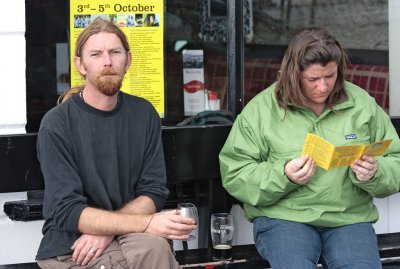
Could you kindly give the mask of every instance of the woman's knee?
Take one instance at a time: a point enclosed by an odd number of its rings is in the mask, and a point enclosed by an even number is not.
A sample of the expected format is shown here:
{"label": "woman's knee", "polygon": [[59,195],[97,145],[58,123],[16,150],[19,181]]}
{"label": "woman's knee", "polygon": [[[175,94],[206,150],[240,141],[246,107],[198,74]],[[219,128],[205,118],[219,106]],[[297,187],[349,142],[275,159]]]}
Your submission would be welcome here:
{"label": "woman's knee", "polygon": [[[318,261],[321,251],[321,241],[318,232],[311,226],[300,223],[264,217],[259,217],[254,222],[254,231],[256,247],[262,257],[268,260],[271,264],[277,268],[291,268],[286,266],[288,262],[288,257],[291,257],[291,261],[294,261],[294,257],[298,257],[294,264],[302,264],[302,266],[296,268],[314,268]],[[279,267],[283,265],[286,267]]]}

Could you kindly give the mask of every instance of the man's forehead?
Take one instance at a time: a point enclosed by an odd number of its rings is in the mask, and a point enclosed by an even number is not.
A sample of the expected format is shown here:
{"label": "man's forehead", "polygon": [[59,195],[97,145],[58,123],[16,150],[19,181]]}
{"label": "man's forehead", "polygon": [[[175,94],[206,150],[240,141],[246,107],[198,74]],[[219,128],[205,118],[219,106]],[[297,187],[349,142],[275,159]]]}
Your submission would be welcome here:
{"label": "man's forehead", "polygon": [[113,33],[102,32],[93,35],[89,37],[84,46],[84,49],[93,50],[101,50],[113,48],[124,48],[120,39],[117,35]]}

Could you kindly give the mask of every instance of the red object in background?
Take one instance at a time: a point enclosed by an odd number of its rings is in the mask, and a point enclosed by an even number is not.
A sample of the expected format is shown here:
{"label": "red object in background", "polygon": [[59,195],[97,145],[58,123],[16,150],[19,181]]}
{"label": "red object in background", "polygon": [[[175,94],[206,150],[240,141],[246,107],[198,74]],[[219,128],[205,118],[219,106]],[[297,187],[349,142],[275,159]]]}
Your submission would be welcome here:
{"label": "red object in background", "polygon": [[206,264],[205,269],[214,269],[215,266],[213,265],[207,265]]}
{"label": "red object in background", "polygon": [[193,80],[189,82],[184,84],[184,90],[185,90],[190,93],[195,93],[195,92],[200,90],[204,90],[204,83],[200,82],[202,81],[195,80]]}
{"label": "red object in background", "polygon": [[218,92],[212,91],[208,91],[208,100],[217,100],[218,98]]}

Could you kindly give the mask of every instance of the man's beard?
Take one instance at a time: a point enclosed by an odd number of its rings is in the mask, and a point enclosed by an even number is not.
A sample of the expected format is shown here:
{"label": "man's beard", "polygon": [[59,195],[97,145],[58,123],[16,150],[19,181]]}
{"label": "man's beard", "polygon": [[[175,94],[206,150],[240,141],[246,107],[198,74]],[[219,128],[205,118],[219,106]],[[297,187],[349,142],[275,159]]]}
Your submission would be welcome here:
{"label": "man's beard", "polygon": [[118,72],[111,67],[105,67],[101,72],[96,78],[97,86],[99,91],[104,94],[108,96],[112,96],[117,93],[120,89],[122,85],[122,81],[124,76],[125,75]]}

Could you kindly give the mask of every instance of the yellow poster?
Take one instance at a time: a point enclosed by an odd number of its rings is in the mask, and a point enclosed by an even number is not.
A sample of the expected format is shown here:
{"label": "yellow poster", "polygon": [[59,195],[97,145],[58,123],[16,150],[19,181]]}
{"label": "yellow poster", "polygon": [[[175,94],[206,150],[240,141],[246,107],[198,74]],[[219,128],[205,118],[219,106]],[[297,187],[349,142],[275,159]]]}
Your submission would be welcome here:
{"label": "yellow poster", "polygon": [[164,83],[164,53],[163,48],[164,40],[163,31],[164,33],[163,16],[164,4],[163,0],[138,0],[134,1],[128,0],[70,0],[70,34],[71,88],[85,83],[74,65],[74,53],[76,40],[81,31],[92,21],[98,17],[111,21],[120,27],[126,35],[130,44],[130,48],[132,56],[132,64],[124,79],[122,88],[121,90],[127,93],[142,97],[151,102],[161,117],[164,118],[165,110]]}
{"label": "yellow poster", "polygon": [[366,145],[338,146],[336,147],[327,141],[320,137],[314,134],[308,133],[306,138],[302,152],[302,156],[307,154],[315,161],[316,165],[322,168],[327,170],[333,168],[343,166],[349,166],[356,160],[361,158],[361,156],[366,155],[374,157],[376,156],[383,155],[385,151],[388,147],[392,140],[386,140]]}

